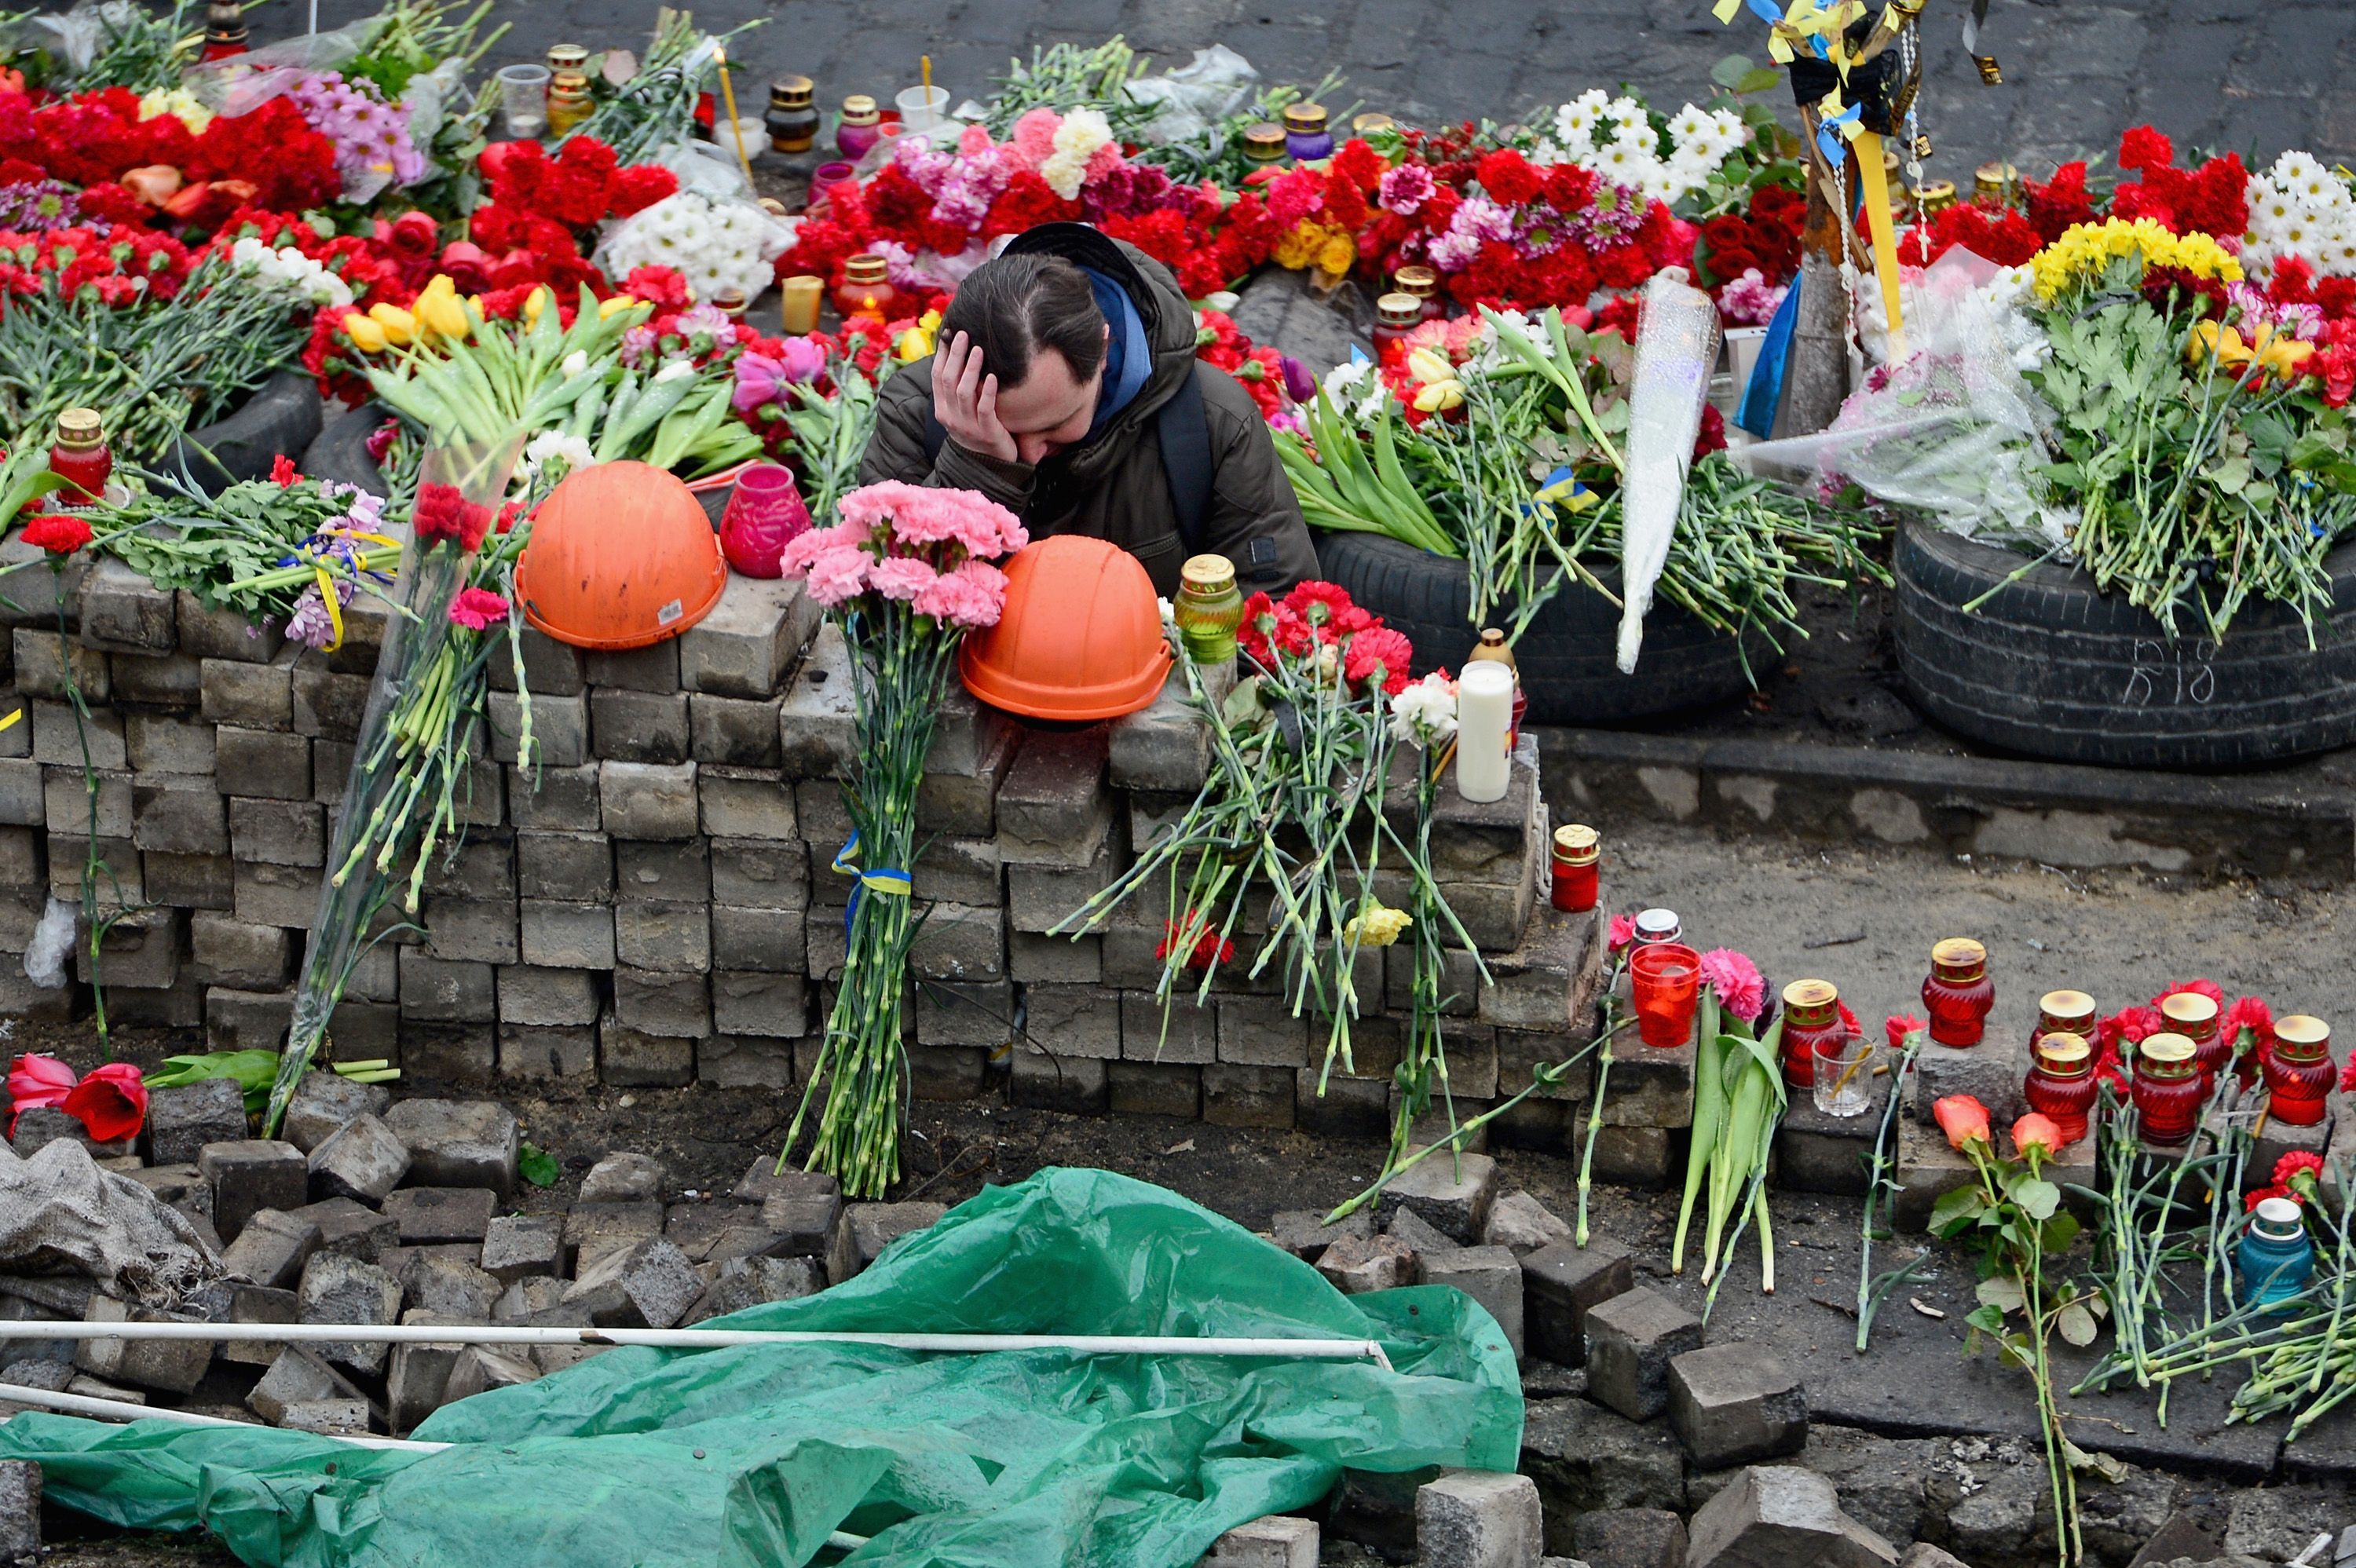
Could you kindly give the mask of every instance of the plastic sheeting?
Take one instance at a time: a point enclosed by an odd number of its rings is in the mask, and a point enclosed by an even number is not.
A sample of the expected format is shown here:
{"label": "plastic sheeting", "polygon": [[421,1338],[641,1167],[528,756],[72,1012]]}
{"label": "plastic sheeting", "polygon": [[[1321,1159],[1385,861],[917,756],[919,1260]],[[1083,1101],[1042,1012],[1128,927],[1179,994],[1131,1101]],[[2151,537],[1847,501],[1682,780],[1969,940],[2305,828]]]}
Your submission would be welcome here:
{"label": "plastic sheeting", "polygon": [[1622,523],[1622,613],[1615,658],[1622,674],[1634,670],[1655,586],[1666,562],[1719,345],[1718,310],[1708,295],[1665,273],[1653,277],[1645,291],[1628,399],[1629,419]]}
{"label": "plastic sheeting", "polygon": [[213,1529],[246,1563],[302,1565],[497,1563],[507,1568],[809,1563],[833,1529],[874,1537],[846,1562],[898,1568],[1183,1568],[1232,1526],[1318,1500],[1346,1467],[1395,1473],[1433,1465],[1514,1469],[1524,1413],[1514,1358],[1494,1319],[1460,1292],[1434,1285],[1344,1297],[1307,1264],[1171,1192],[1101,1170],[1048,1169],[1012,1188],[989,1189],[836,1289],[716,1320],[736,1328],[1377,1338],[1397,1371],[1363,1363],[1025,1353],[937,1356],[810,1344],[688,1352],[618,1348],[555,1376],[446,1406],[413,1435],[459,1445],[435,1455],[367,1450],[295,1433],[100,1424],[28,1413],[0,1426],[0,1456],[39,1460],[52,1499],[126,1527]]}

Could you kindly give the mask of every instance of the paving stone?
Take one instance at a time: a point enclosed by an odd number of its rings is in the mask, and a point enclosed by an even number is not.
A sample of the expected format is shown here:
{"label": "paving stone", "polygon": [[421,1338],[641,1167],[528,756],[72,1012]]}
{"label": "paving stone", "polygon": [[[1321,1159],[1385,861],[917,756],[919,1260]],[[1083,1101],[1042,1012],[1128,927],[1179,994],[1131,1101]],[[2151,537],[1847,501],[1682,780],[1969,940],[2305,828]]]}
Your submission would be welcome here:
{"label": "paving stone", "polygon": [[1216,1125],[1274,1128],[1291,1127],[1295,1115],[1296,1070],[1222,1062],[1208,1063],[1201,1069],[1203,1079],[1203,1120]]}
{"label": "paving stone", "polygon": [[204,1145],[198,1156],[198,1168],[214,1187],[213,1223],[224,1239],[232,1243],[249,1217],[262,1209],[294,1211],[307,1202],[308,1165],[301,1150],[292,1145],[273,1140],[239,1138]]}
{"label": "paving stone", "polygon": [[1899,1568],[1970,1568],[1967,1564],[1933,1543],[1918,1541],[1908,1548],[1899,1559]]}
{"label": "paving stone", "polygon": [[826,1276],[818,1260],[799,1257],[740,1256],[722,1261],[712,1282],[686,1315],[684,1323],[695,1324],[765,1304],[812,1296],[826,1287]]}
{"label": "paving stone", "polygon": [[562,1264],[562,1220],[556,1215],[507,1215],[490,1219],[483,1239],[482,1269],[509,1287],[525,1277],[555,1275]]}
{"label": "paving stone", "polygon": [[1015,1044],[1010,1061],[1010,1100],[1018,1106],[1056,1111],[1070,1115],[1102,1115],[1109,1109],[1108,1062],[1089,1057],[1053,1057],[1027,1041]]}
{"label": "paving stone", "polygon": [[222,1078],[150,1091],[147,1132],[150,1161],[157,1165],[178,1165],[195,1162],[205,1145],[233,1142],[245,1136],[247,1123],[242,1090],[233,1080]]}
{"label": "paving stone", "polygon": [[396,1277],[412,1307],[454,1323],[488,1323],[494,1305],[505,1289],[501,1282],[468,1260],[480,1255],[479,1249],[471,1249],[466,1256],[453,1255],[435,1246],[412,1249],[403,1260]]}
{"label": "paving stone", "polygon": [[1573,1239],[1573,1228],[1526,1190],[1516,1190],[1497,1200],[1481,1234],[1485,1244],[1506,1246],[1519,1258]]}
{"label": "paving stone", "polygon": [[1590,1397],[1633,1420],[1644,1420],[1663,1413],[1669,1402],[1669,1361],[1675,1357],[1701,1347],[1702,1328],[1699,1320],[1657,1292],[1640,1286],[1590,1307],[1586,1315],[1587,1364]]}
{"label": "paving stone", "polygon": [[383,1201],[383,1211],[397,1222],[400,1242],[405,1245],[484,1241],[500,1203],[498,1196],[487,1189],[466,1188],[410,1187],[391,1195]]}
{"label": "paving stone", "polygon": [[1807,1399],[1799,1381],[1770,1349],[1738,1342],[1727,1342],[1685,1352],[1670,1360],[1670,1421],[1700,1467],[1717,1467],[1793,1455],[1804,1448],[1808,1430]]}
{"label": "paving stone", "polygon": [[1316,1262],[1317,1270],[1340,1291],[1353,1295],[1397,1287],[1412,1282],[1415,1259],[1405,1244],[1387,1235],[1365,1237],[1345,1235],[1330,1243]]}
{"label": "paving stone", "polygon": [[[193,1391],[204,1376],[217,1346],[206,1340],[159,1340],[86,1339],[78,1342],[73,1364],[95,1377],[151,1390],[184,1395]],[[82,1317],[89,1323],[160,1322],[177,1320],[166,1314],[154,1312],[93,1294]]]}
{"label": "paving stone", "polygon": [[680,1249],[657,1235],[609,1253],[584,1272],[563,1297],[563,1306],[584,1309],[599,1327],[668,1328],[677,1324],[701,1293],[704,1284]]}
{"label": "paving stone", "polygon": [[696,786],[698,764],[691,761],[669,763],[608,761],[599,763],[600,793],[604,829],[618,839],[648,840],[682,840],[694,837],[700,830],[700,801]]}
{"label": "paving stone", "polygon": [[41,1552],[40,1520],[43,1474],[38,1464],[28,1460],[0,1460],[0,1563],[29,1563],[37,1560]]}
{"label": "paving stone", "polygon": [[1363,1242],[1374,1236],[1373,1215],[1362,1209],[1328,1226],[1322,1210],[1278,1211],[1269,1221],[1274,1243],[1304,1261],[1315,1264],[1330,1246],[1345,1235],[1355,1236]]}
{"label": "paving stone", "polygon": [[528,965],[610,971],[616,956],[613,909],[603,903],[525,900],[519,904],[519,954]]}
{"label": "paving stone", "polygon": [[[299,1321],[299,1299],[294,1288],[241,1284],[234,1288],[230,1300],[230,1321],[243,1325],[292,1324]],[[218,1356],[222,1362],[266,1368],[287,1348],[283,1342],[241,1340],[221,1342]],[[252,1234],[253,1225],[249,1225],[247,1235]]]}
{"label": "paving stone", "polygon": [[359,1389],[310,1348],[292,1345],[279,1354],[246,1398],[245,1403],[266,1422],[280,1425],[289,1406],[335,1399],[359,1400],[365,1416],[367,1403]]}
{"label": "paving stone", "polygon": [[1524,1288],[1522,1265],[1509,1248],[1483,1245],[1418,1254],[1422,1284],[1452,1285],[1472,1298],[1495,1320],[1517,1360],[1524,1352]]}
{"label": "paving stone", "polygon": [[1633,1262],[1628,1251],[1618,1243],[1599,1236],[1583,1250],[1568,1242],[1557,1243],[1523,1257],[1525,1310],[1529,1353],[1568,1367],[1586,1364],[1588,1315],[1594,1307],[1633,1289]]}
{"label": "paving stone", "polygon": [[659,1200],[646,1200],[604,1203],[578,1203],[563,1217],[562,1239],[566,1251],[579,1258],[574,1268],[576,1275],[585,1271],[592,1258],[663,1233],[664,1210]]}
{"label": "paving stone", "polygon": [[1595,1568],[1684,1568],[1687,1543],[1686,1526],[1675,1512],[1656,1509],[1640,1509],[1583,1514],[1576,1522],[1572,1543],[1581,1560]]}
{"label": "paving stone", "polygon": [[827,1259],[830,1283],[838,1285],[873,1264],[887,1248],[901,1239],[931,1228],[948,1212],[945,1204],[919,1201],[905,1201],[896,1203],[856,1202],[847,1205]]}
{"label": "paving stone", "polygon": [[515,1116],[490,1102],[417,1099],[398,1101],[386,1114],[385,1122],[408,1147],[412,1158],[411,1179],[421,1186],[487,1187],[503,1200],[514,1196],[519,1136]]}
{"label": "paving stone", "polygon": [[1927,1123],[1935,1100],[1954,1094],[1970,1094],[1988,1108],[1993,1125],[2007,1128],[2027,1110],[2023,1089],[2029,1063],[2027,1036],[1990,1031],[1979,1045],[1966,1048],[1949,1047],[1926,1040],[1916,1057],[1910,1110]]}
{"label": "paving stone", "polygon": [[1896,1563],[1897,1553],[1888,1541],[1842,1513],[1833,1483],[1810,1471],[1792,1467],[1753,1467],[1696,1512],[1688,1524],[1687,1568],[1871,1568]]}
{"label": "paving stone", "polygon": [[1537,1487],[1528,1476],[1466,1470],[1450,1472],[1419,1488],[1415,1505],[1418,1549],[1422,1568],[1529,1568],[1539,1557],[1543,1541],[1542,1512]]}
{"label": "paving stone", "polygon": [[561,1303],[571,1283],[552,1274],[524,1276],[512,1283],[493,1306],[493,1317],[496,1322],[534,1321],[554,1326],[586,1327],[586,1313],[565,1313]]}
{"label": "paving stone", "polygon": [[321,1234],[316,1220],[303,1217],[300,1209],[292,1213],[267,1208],[253,1214],[224,1253],[222,1261],[231,1273],[259,1285],[275,1288],[290,1287],[300,1279],[304,1266],[320,1245]]}
{"label": "paving stone", "polygon": [[1236,1527],[1220,1535],[1195,1568],[1318,1568],[1321,1541],[1316,1520],[1286,1515],[1272,1515]]}
{"label": "paving stone", "polygon": [[335,1198],[292,1211],[291,1217],[316,1224],[320,1232],[319,1252],[339,1254],[359,1262],[377,1263],[386,1249],[398,1243],[398,1224],[374,1210],[348,1198]]}
{"label": "paving stone", "polygon": [[662,1197],[669,1180],[668,1167],[653,1157],[627,1151],[613,1153],[599,1160],[585,1176],[577,1197],[582,1203],[641,1201]]}
{"label": "paving stone", "polygon": [[803,1170],[788,1165],[781,1171],[774,1156],[755,1156],[729,1194],[739,1203],[762,1203],[772,1198],[831,1198],[840,1203],[840,1184],[836,1178],[828,1174]]}
{"label": "paving stone", "polygon": [[[396,1322],[403,1292],[396,1278],[382,1268],[339,1253],[316,1253],[304,1270],[298,1293],[302,1322],[308,1324],[389,1326]],[[388,1347],[380,1343],[331,1342],[312,1347],[324,1360],[366,1375],[376,1375],[385,1368]]]}
{"label": "paving stone", "polygon": [[[1117,1115],[1150,1115],[1191,1121],[1199,1118],[1201,1107],[1201,1072],[1198,1066],[1177,1062],[1124,1061],[1106,1063],[1109,1108]],[[977,1082],[973,1093],[980,1092]]]}
{"label": "paving stone", "polygon": [[[396,1434],[407,1434],[444,1403],[451,1372],[466,1347],[455,1342],[402,1343],[391,1347],[387,1373],[386,1403],[389,1424]],[[412,1309],[403,1314],[403,1323],[432,1324],[440,1321],[440,1314]]]}
{"label": "paving stone", "polygon": [[523,1357],[485,1346],[464,1347],[450,1368],[444,1386],[443,1403],[451,1403],[490,1390],[516,1386],[537,1380],[541,1373],[534,1364]]}
{"label": "paving stone", "polygon": [[412,1162],[409,1148],[380,1117],[366,1114],[356,1116],[316,1146],[309,1157],[309,1195],[316,1200],[347,1197],[371,1203],[382,1203],[408,1173]]}
{"label": "paving stone", "polygon": [[796,1193],[776,1193],[763,1200],[759,1211],[760,1226],[779,1238],[778,1252],[789,1254],[830,1255],[841,1225],[843,1206],[838,1193],[829,1190],[810,1190]]}
{"label": "paving stone", "polygon": [[1402,1207],[1411,1209],[1435,1228],[1461,1243],[1472,1243],[1479,1238],[1495,1200],[1498,1182],[1494,1159],[1476,1153],[1453,1156],[1444,1150],[1424,1158],[1387,1183],[1378,1200],[1378,1211],[1385,1216]]}

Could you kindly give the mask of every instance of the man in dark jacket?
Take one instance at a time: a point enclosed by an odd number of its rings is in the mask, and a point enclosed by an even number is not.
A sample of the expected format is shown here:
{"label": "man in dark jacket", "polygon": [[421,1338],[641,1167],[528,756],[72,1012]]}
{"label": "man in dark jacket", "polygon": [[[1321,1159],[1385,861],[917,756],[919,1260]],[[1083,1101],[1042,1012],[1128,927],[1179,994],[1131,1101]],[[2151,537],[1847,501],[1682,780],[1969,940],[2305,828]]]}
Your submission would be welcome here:
{"label": "man in dark jacket", "polygon": [[1109,539],[1140,559],[1162,595],[1175,596],[1182,562],[1194,552],[1216,552],[1234,561],[1240,587],[1280,592],[1318,571],[1306,527],[1259,409],[1229,375],[1197,360],[1194,315],[1169,270],[1135,249],[1081,224],[1052,224],[1024,233],[966,279],[938,327],[935,355],[901,368],[886,384],[859,475],[862,484],[893,480],[978,491],[1018,514],[1034,537],[1073,532]]}

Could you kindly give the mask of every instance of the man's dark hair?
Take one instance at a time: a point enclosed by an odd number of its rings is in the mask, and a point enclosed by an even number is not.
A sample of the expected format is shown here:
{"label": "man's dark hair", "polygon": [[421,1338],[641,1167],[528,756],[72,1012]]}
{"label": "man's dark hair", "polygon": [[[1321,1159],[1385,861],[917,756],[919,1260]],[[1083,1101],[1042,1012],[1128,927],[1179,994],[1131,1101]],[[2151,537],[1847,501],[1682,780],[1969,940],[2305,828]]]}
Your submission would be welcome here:
{"label": "man's dark hair", "polygon": [[1028,378],[1035,353],[1051,348],[1062,356],[1076,380],[1085,382],[1096,373],[1104,357],[1107,323],[1086,274],[1065,257],[1037,252],[1020,252],[994,259],[977,267],[958,288],[935,340],[945,347],[960,331],[981,351],[984,372],[997,377],[1001,388],[1018,387]]}

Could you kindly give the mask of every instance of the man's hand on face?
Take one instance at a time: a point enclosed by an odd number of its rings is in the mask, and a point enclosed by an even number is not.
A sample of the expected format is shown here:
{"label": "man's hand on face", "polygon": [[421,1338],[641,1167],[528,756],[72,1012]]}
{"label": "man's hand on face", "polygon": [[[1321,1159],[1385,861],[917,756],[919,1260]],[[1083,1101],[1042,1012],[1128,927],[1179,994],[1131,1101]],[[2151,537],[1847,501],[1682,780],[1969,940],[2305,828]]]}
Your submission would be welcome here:
{"label": "man's hand on face", "polygon": [[967,333],[959,332],[948,343],[937,360],[932,379],[936,416],[948,436],[968,451],[1010,464],[1019,461],[1016,443],[997,415],[998,379],[994,374],[984,374],[980,349],[969,344]]}

